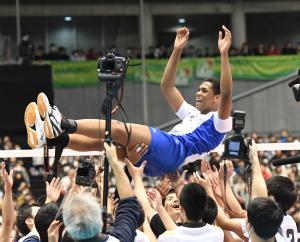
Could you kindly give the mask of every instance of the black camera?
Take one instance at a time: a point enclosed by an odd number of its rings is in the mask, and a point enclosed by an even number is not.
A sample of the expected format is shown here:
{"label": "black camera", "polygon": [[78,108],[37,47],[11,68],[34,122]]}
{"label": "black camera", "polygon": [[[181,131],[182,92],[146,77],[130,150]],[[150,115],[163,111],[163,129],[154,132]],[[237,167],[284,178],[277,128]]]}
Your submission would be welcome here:
{"label": "black camera", "polygon": [[298,77],[292,81],[287,85],[290,85],[288,86],[292,88],[296,102],[299,102],[300,100],[300,68],[298,71]]}
{"label": "black camera", "polygon": [[99,79],[106,82],[107,81],[115,81],[125,76],[126,71],[129,59],[124,57],[119,56],[115,56],[115,54],[113,53],[108,53],[103,57],[98,59],[97,70]]}
{"label": "black camera", "polygon": [[97,187],[96,181],[95,180],[96,171],[95,170],[95,165],[93,161],[88,159],[78,165],[76,179],[76,184],[83,186],[90,186]]}
{"label": "black camera", "polygon": [[243,160],[247,162],[249,161],[249,146],[248,141],[244,139],[241,133],[241,132],[244,128],[245,124],[245,119],[246,113],[242,111],[240,111],[234,110],[232,114],[233,119],[233,123],[232,127],[234,132],[232,136],[231,136],[225,140],[223,158],[235,159],[239,159]]}

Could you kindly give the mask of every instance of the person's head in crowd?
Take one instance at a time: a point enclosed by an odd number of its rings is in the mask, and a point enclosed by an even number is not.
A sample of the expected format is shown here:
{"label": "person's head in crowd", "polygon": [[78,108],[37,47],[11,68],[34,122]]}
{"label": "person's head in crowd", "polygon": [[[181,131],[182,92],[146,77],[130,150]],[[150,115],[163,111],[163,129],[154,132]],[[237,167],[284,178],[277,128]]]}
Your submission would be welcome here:
{"label": "person's head in crowd", "polygon": [[203,215],[202,221],[211,225],[214,224],[216,217],[217,217],[218,209],[216,202],[209,196],[207,198],[207,206]]}
{"label": "person's head in crowd", "polygon": [[21,234],[25,236],[26,235],[31,232],[31,231],[34,227],[35,223],[34,224],[34,219],[37,213],[40,208],[39,206],[31,206],[25,205],[18,210],[18,213],[16,219],[16,225]]}
{"label": "person's head in crowd", "polygon": [[65,204],[63,210],[63,220],[67,230],[71,237],[75,240],[85,240],[93,238],[98,236],[101,232],[103,224],[102,219],[102,211],[98,203],[96,198],[89,193],[84,193],[79,195],[75,195],[72,199]]}
{"label": "person's head in crowd", "polygon": [[58,211],[58,206],[56,203],[52,202],[50,203],[48,203],[41,206],[34,219],[34,222],[37,230],[40,236],[40,238],[41,242],[48,242],[48,236],[47,231],[49,227],[54,220]]}
{"label": "person's head in crowd", "polygon": [[283,218],[283,213],[281,208],[272,200],[268,198],[263,197],[259,197],[252,200],[249,204],[247,210],[247,216],[248,222],[247,226],[249,237],[252,241],[263,240],[268,240],[274,237],[278,231],[282,222]]}
{"label": "person's head in crowd", "polygon": [[213,78],[209,78],[199,85],[198,89],[196,93],[196,107],[201,113],[205,114],[212,111],[216,111],[218,108],[219,103],[220,99],[220,81]]}
{"label": "person's head in crowd", "polygon": [[295,188],[294,184],[289,178],[281,176],[274,176],[267,180],[267,184],[268,196],[269,196],[273,197],[276,202],[280,205],[284,213],[288,210],[293,206],[297,199],[297,192]]}
{"label": "person's head in crowd", "polygon": [[181,214],[180,211],[180,207],[178,199],[174,190],[172,189],[171,189],[166,196],[162,199],[162,203],[164,207],[172,219],[175,221],[179,218]]}
{"label": "person's head in crowd", "polygon": [[206,208],[207,202],[207,194],[204,188],[198,184],[196,183],[191,183],[184,186],[180,195],[180,199],[181,211],[183,218],[184,222],[199,222],[201,221]]}

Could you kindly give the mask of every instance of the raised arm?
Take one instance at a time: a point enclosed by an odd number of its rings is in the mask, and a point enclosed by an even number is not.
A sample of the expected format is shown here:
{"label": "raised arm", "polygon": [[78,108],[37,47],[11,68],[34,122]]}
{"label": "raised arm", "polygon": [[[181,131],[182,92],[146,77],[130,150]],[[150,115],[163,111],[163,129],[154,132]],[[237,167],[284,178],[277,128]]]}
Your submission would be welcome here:
{"label": "raised arm", "polygon": [[124,162],[127,164],[128,170],[133,180],[134,184],[134,190],[135,194],[137,197],[143,208],[148,221],[150,221],[155,214],[157,214],[157,213],[151,206],[149,200],[148,200],[146,191],[142,180],[142,176],[144,168],[146,164],[145,160],[140,167],[135,167],[129,160],[125,159]]}
{"label": "raised arm", "polygon": [[225,34],[224,38],[222,37],[222,33],[220,30],[219,32],[218,47],[220,52],[221,60],[221,70],[220,87],[221,93],[220,102],[218,110],[218,115],[220,119],[226,119],[230,116],[232,107],[232,76],[231,69],[229,61],[228,52],[231,45],[231,33],[223,24],[222,29],[224,30]]}
{"label": "raised arm", "polygon": [[252,143],[249,148],[249,158],[252,165],[252,190],[251,199],[254,199],[258,197],[267,197],[267,189],[265,181],[262,174],[258,157],[257,148],[255,141],[252,138]]}
{"label": "raised arm", "polygon": [[163,76],[161,82],[161,90],[167,101],[173,111],[173,112],[177,113],[180,107],[184,100],[183,96],[181,94],[175,85],[177,67],[180,60],[183,48],[185,47],[188,41],[189,35],[189,30],[186,28],[181,28],[176,31],[178,32],[177,33],[176,38],[174,44],[174,48],[163,74]]}
{"label": "raised arm", "polygon": [[229,160],[225,160],[226,168],[227,168],[226,179],[226,185],[225,183],[226,189],[225,189],[224,185],[224,163],[221,163],[219,173],[220,182],[223,196],[223,200],[226,205],[227,211],[230,217],[233,218],[245,218],[246,216],[246,211],[242,209],[242,208],[240,204],[234,194],[230,183],[230,179],[233,174],[233,170],[234,170],[232,162]]}
{"label": "raised arm", "polygon": [[105,151],[106,149],[106,154],[108,161],[112,168],[116,182],[116,186],[119,194],[120,199],[128,198],[134,196],[134,193],[129,181],[129,180],[124,171],[121,162],[118,160],[116,152],[116,148],[113,144],[109,145],[106,143],[104,143]]}
{"label": "raised arm", "polygon": [[2,172],[2,176],[4,183],[4,190],[5,192],[2,207],[2,211],[3,223],[1,232],[0,236],[0,240],[1,242],[10,241],[10,237],[12,232],[14,221],[14,205],[12,197],[13,174],[13,170],[11,170],[9,176],[7,173],[5,169],[5,164],[3,161],[1,165]]}

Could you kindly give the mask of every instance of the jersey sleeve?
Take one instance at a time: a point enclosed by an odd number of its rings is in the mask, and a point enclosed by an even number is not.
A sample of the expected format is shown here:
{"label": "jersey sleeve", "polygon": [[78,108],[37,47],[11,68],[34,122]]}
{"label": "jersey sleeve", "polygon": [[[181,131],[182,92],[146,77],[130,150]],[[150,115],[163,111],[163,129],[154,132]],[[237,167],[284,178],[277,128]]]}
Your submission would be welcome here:
{"label": "jersey sleeve", "polygon": [[189,104],[185,101],[184,100],[176,114],[181,120],[184,120],[186,117],[198,112],[199,112],[196,108]]}
{"label": "jersey sleeve", "polygon": [[214,125],[216,130],[220,133],[224,133],[228,132],[232,130],[232,118],[231,116],[224,120],[219,118],[217,113],[215,113],[214,116]]}

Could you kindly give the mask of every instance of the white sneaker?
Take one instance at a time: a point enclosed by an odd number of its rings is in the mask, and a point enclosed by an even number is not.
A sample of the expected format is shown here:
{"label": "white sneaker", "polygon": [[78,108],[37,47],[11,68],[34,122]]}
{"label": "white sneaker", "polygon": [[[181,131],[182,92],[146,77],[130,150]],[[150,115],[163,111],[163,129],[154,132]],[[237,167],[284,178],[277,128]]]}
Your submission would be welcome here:
{"label": "white sneaker", "polygon": [[61,124],[62,116],[57,107],[55,106],[51,107],[49,103],[49,101],[47,97],[44,93],[40,93],[37,98],[37,102],[39,114],[43,118],[44,122],[44,128],[46,136],[48,139],[52,139],[62,134]]}
{"label": "white sneaker", "polygon": [[35,149],[36,148],[40,148],[46,143],[46,139],[44,131],[44,123],[41,119],[38,109],[37,104],[34,102],[30,102],[26,108],[24,115],[24,120],[27,132],[27,142],[30,147]]}

